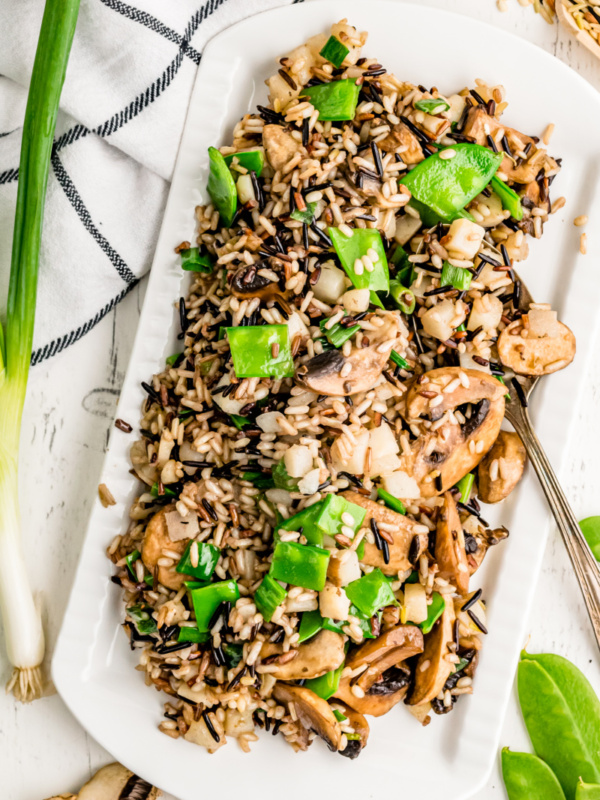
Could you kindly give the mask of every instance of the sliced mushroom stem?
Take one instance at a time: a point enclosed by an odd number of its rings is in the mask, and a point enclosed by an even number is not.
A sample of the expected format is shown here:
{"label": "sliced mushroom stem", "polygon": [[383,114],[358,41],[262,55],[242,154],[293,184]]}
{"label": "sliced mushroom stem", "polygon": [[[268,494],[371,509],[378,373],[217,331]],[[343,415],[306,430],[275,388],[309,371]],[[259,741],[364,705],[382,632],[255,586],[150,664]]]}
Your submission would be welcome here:
{"label": "sliced mushroom stem", "polygon": [[493,504],[502,501],[511,493],[523,476],[526,460],[526,450],[518,434],[514,432],[500,431],[495,443],[478,467],[478,496],[485,503]]}
{"label": "sliced mushroom stem", "polygon": [[312,729],[323,739],[330,749],[334,751],[339,750],[342,739],[341,727],[340,723],[336,718],[330,705],[323,699],[307,688],[278,682],[273,691],[273,695],[277,701],[289,707],[293,704],[296,715],[306,729]]}

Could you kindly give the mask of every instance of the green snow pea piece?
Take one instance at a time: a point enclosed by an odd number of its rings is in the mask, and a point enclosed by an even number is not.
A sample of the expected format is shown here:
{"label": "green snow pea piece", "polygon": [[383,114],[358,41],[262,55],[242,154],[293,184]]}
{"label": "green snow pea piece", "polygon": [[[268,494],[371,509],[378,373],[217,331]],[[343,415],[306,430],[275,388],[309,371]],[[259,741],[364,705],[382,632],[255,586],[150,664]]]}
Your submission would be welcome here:
{"label": "green snow pea piece", "polygon": [[[266,160],[262,150],[247,150],[249,151],[238,152],[225,156],[224,161],[231,170],[232,159],[236,158],[239,165],[249,171],[254,171],[258,178],[261,174]],[[241,174],[236,171],[234,166],[234,171],[236,175]]]}
{"label": "green snow pea piece", "polygon": [[353,523],[346,526],[350,528],[356,533],[362,524],[366,515],[366,510],[360,506],[350,502],[340,495],[334,494],[328,494],[323,501],[319,511],[315,518],[315,524],[323,533],[332,537],[341,532],[341,527],[347,524],[342,521],[342,515],[347,514],[353,518]]}
{"label": "green snow pea piece", "polygon": [[360,325],[354,325],[347,327],[342,326],[340,323],[335,323],[330,329],[325,328],[328,319],[323,319],[319,324],[322,331],[325,337],[334,348],[339,348],[359,330],[360,330]]}
{"label": "green snow pea piece", "polygon": [[323,629],[323,618],[318,610],[315,610],[307,612],[303,612],[298,632],[299,636],[298,642],[301,643],[311,638]]}
{"label": "green snow pea piece", "polygon": [[580,779],[577,784],[575,796],[576,800],[600,800],[600,784],[591,784],[585,783]]}
{"label": "green snow pea piece", "polygon": [[408,315],[412,314],[415,310],[416,300],[412,291],[408,289],[397,279],[391,279],[389,285],[389,290],[391,296],[398,308],[404,313]]}
{"label": "green snow pea piece", "polygon": [[195,247],[180,251],[181,261],[181,268],[186,271],[191,271],[204,273],[208,274],[212,273],[214,262],[213,258],[207,254],[200,254],[199,247]]}
{"label": "green snow pea piece", "polygon": [[443,265],[440,281],[442,286],[452,286],[460,291],[467,291],[470,287],[473,275],[467,268],[456,267],[445,261]]}
{"label": "green snow pea piece", "polygon": [[504,209],[509,211],[511,216],[519,221],[523,218],[523,209],[519,195],[509,186],[502,180],[494,175],[491,180],[491,187],[495,193],[499,196]]}
{"label": "green snow pea piece", "polygon": [[[353,235],[349,238],[337,228],[329,227],[328,232],[341,264],[355,288],[367,288],[373,292],[382,291],[388,293],[390,284],[387,260],[380,232],[375,229],[353,229]],[[370,272],[364,269],[357,274],[355,270],[355,262],[365,256],[370,249],[374,250],[379,258],[374,263],[374,270]]]}
{"label": "green snow pea piece", "polygon": [[331,63],[338,69],[342,64],[349,52],[349,48],[344,45],[341,41],[332,35],[328,40],[320,52],[320,55]]}
{"label": "green snow pea piece", "polygon": [[435,591],[432,595],[432,601],[428,608],[428,615],[426,620],[418,625],[424,634],[430,633],[435,623],[441,616],[445,607],[445,601],[442,595]]}
{"label": "green snow pea piece", "polygon": [[276,530],[298,531],[302,527],[302,532],[309,544],[319,546],[323,545],[323,533],[316,525],[316,519],[321,511],[324,501],[320,501],[289,518],[285,520],[278,525]]}
{"label": "green snow pea piece", "polygon": [[330,555],[328,551],[318,547],[290,542],[279,541],[275,546],[270,571],[271,576],[275,579],[287,583],[316,591],[320,591],[324,588]]}
{"label": "green snow pea piece", "polygon": [[579,778],[588,783],[600,783],[600,701],[582,672],[566,659],[554,654],[529,654],[523,651],[518,669],[517,680],[519,699],[525,723],[536,754],[546,762],[556,775],[568,800],[574,800],[576,784]]}
{"label": "green snow pea piece", "polygon": [[320,697],[326,700],[333,696],[338,689],[342,671],[344,668],[344,662],[336,669],[328,672],[321,676],[312,679],[308,679],[304,685]]}
{"label": "green snow pea piece", "polygon": [[282,604],[287,596],[287,592],[271,575],[267,574],[259,586],[254,596],[254,601],[258,610],[266,621],[269,622],[278,606]]}
{"label": "green snow pea piece", "polygon": [[459,501],[464,504],[468,502],[474,483],[475,477],[473,473],[467,473],[456,485],[460,493]]}
{"label": "green snow pea piece", "polygon": [[535,755],[527,753],[513,752],[507,748],[503,748],[501,758],[503,779],[509,800],[565,800],[565,796],[558,780],[548,765]]}
{"label": "green snow pea piece", "polygon": [[235,181],[225,160],[221,153],[214,147],[208,147],[210,169],[207,188],[213,204],[219,212],[222,225],[229,228],[237,210],[237,191]]}
{"label": "green snow pea piece", "polygon": [[353,79],[346,79],[304,88],[300,95],[307,97],[319,114],[319,121],[341,121],[354,119],[360,88]]}
{"label": "green snow pea piece", "polygon": [[584,536],[596,559],[600,561],[600,516],[593,516],[584,519],[579,522],[580,527]]}
{"label": "green snow pea piece", "polygon": [[398,605],[389,582],[379,568],[375,568],[372,572],[350,583],[346,588],[346,593],[350,600],[366,615],[370,617],[383,607],[390,605]]}
{"label": "green snow pea piece", "polygon": [[504,157],[504,153],[495,153],[483,146],[469,143],[458,143],[451,148],[455,153],[453,158],[441,159],[439,153],[433,153],[398,181],[409,189],[414,199],[431,210],[444,221],[448,222],[457,217],[457,212],[461,212],[469,202],[483,190],[493,177]]}
{"label": "green snow pea piece", "polygon": [[201,585],[190,586],[189,589],[195,614],[198,631],[205,632],[209,632],[209,624],[220,603],[229,601],[234,605],[240,595],[238,586],[235,580],[231,579],[229,580]]}
{"label": "green snow pea piece", "polygon": [[278,325],[243,326],[226,328],[227,335],[233,360],[235,373],[238,378],[251,377],[294,377],[294,364],[290,349],[288,325]]}
{"label": "green snow pea piece", "polygon": [[220,556],[220,549],[213,545],[207,543],[201,542],[196,543],[198,550],[198,563],[194,568],[190,556],[191,545],[194,543],[190,542],[187,546],[176,568],[177,572],[194,577],[200,581],[209,581],[214,571]]}
{"label": "green snow pea piece", "polygon": [[189,627],[180,627],[177,642],[203,643],[207,641],[211,638],[210,633],[200,631],[196,628]]}
{"label": "green snow pea piece", "polygon": [[406,513],[406,508],[400,499],[397,498],[382,488],[377,486],[377,496],[384,501],[385,505],[398,513],[405,515]]}
{"label": "green snow pea piece", "polygon": [[133,621],[138,632],[143,635],[147,635],[155,632],[158,630],[156,621],[152,616],[153,609],[149,605],[142,603],[131,606],[126,609],[127,613]]}

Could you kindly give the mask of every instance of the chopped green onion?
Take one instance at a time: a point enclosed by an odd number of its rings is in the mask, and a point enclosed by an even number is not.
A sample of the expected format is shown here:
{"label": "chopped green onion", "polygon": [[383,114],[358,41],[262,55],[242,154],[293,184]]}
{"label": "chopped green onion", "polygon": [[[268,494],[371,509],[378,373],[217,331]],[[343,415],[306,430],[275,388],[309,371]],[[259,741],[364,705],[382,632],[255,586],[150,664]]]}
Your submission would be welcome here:
{"label": "chopped green onion", "polygon": [[234,365],[235,373],[238,378],[251,377],[294,377],[294,365],[289,342],[288,326],[284,324],[277,325],[243,326],[226,328]]}
{"label": "chopped green onion", "polygon": [[238,430],[242,430],[243,428],[248,426],[252,424],[250,420],[243,416],[232,414],[228,415],[229,416],[234,425]]}
{"label": "chopped green onion", "polygon": [[283,489],[289,491],[293,491],[297,489],[299,478],[292,478],[287,471],[284,458],[282,458],[272,470],[272,476],[275,487],[279,489]]}
{"label": "chopped green onion", "polygon": [[378,497],[384,501],[385,505],[398,513],[405,515],[406,513],[406,509],[404,505],[400,500],[389,493],[381,487],[377,487],[377,491]]}
{"label": "chopped green onion", "polygon": [[300,94],[309,98],[310,102],[319,113],[319,121],[341,121],[354,119],[360,88],[353,79],[345,79],[309,87],[305,87]]}
{"label": "chopped green onion", "polygon": [[334,65],[334,67],[339,68],[342,64],[349,52],[349,48],[346,46],[338,39],[332,35],[328,40],[320,52],[320,55],[325,59]]}
{"label": "chopped green onion", "polygon": [[293,542],[287,542],[279,541],[275,547],[271,564],[270,573],[274,579],[297,586],[317,591],[321,591],[324,587],[325,583],[330,554],[327,550],[309,545],[303,545]]}
{"label": "chopped green onion", "polygon": [[237,209],[237,191],[234,179],[221,153],[215,147],[208,147],[210,169],[207,188],[215,209],[219,212],[221,219],[221,224],[226,227],[230,227]]}
{"label": "chopped green onion", "polygon": [[441,616],[445,608],[445,601],[442,595],[437,592],[433,592],[432,597],[432,602],[428,606],[428,615],[426,620],[418,625],[424,634],[430,633],[434,625]]}
{"label": "chopped green onion", "polygon": [[284,601],[288,593],[271,575],[267,574],[259,586],[254,596],[254,601],[258,610],[262,615],[265,621],[270,622],[275,611]]}
{"label": "chopped green onion", "polygon": [[152,608],[146,604],[140,603],[127,608],[127,613],[132,619],[138,632],[143,635],[147,635],[155,632],[158,630],[156,622],[152,616]]}
{"label": "chopped green onion", "polygon": [[161,497],[168,498],[173,498],[177,496],[177,493],[175,492],[167,486],[163,486],[163,491],[161,495],[159,492],[159,483],[155,482],[152,486],[150,492],[153,497],[157,498]]}
{"label": "chopped green onion", "polygon": [[416,304],[416,298],[412,291],[403,285],[400,280],[394,279],[390,281],[390,295],[396,304],[404,314],[410,315],[414,312]]}
{"label": "chopped green onion", "polygon": [[198,630],[202,632],[209,632],[209,624],[216,610],[222,602],[231,602],[233,606],[240,595],[238,586],[235,580],[228,580],[205,585],[197,585],[190,588],[190,594],[194,610]]}
{"label": "chopped green onion", "polygon": [[[340,262],[355,288],[367,288],[374,292],[380,291],[389,292],[389,276],[387,260],[380,232],[375,229],[353,229],[351,238],[347,236],[337,228],[329,227],[328,232]],[[373,250],[377,255],[377,259],[373,261],[373,271],[368,271],[361,262],[360,268],[356,262],[367,256],[369,250]],[[355,271],[358,266],[359,272]]]}
{"label": "chopped green onion", "polygon": [[166,363],[170,366],[174,366],[174,365],[177,361],[183,354],[183,353],[179,352],[181,353],[176,353],[171,355],[166,358]]}
{"label": "chopped green onion", "polygon": [[180,251],[181,259],[181,268],[187,271],[191,271],[209,274],[213,272],[214,260],[209,254],[200,254],[199,248],[197,247]]}
{"label": "chopped green onion", "polygon": [[600,516],[591,516],[580,521],[579,525],[586,540],[596,559],[600,561]]}
{"label": "chopped green onion", "polygon": [[242,479],[246,481],[251,481],[257,489],[264,490],[275,487],[274,481],[271,475],[267,473],[258,471],[249,471],[242,474]]}
{"label": "chopped green onion", "polygon": [[308,679],[304,685],[320,697],[327,700],[337,692],[342,672],[344,668],[344,662],[337,669],[329,671],[323,675],[316,678]]}
{"label": "chopped green onion", "polygon": [[[506,386],[505,382],[502,376],[500,375],[495,375],[494,377],[501,383],[505,386]],[[510,393],[507,393],[504,395],[505,399],[510,400]]]}
{"label": "chopped green onion", "polygon": [[455,665],[455,673],[462,671],[466,666],[470,663],[468,659],[460,659]]}
{"label": "chopped green onion", "polygon": [[334,324],[330,329],[326,329],[327,319],[322,319],[319,325],[329,343],[335,347],[338,348],[342,347],[344,343],[354,335],[361,328],[358,324],[346,327],[343,326],[339,323]]}
{"label": "chopped green onion", "polygon": [[249,172],[254,171],[258,178],[261,174],[264,166],[265,160],[264,154],[262,150],[247,150],[249,151],[238,152],[225,156],[224,160],[229,168],[234,170],[239,175],[235,169],[235,164],[232,168],[232,162],[235,157],[238,164]]}
{"label": "chopped green onion", "polygon": [[394,350],[392,350],[390,354],[390,360],[395,364],[403,369],[408,370],[412,369],[407,361]]}
{"label": "chopped green onion", "polygon": [[495,175],[491,180],[491,186],[493,190],[499,197],[503,208],[509,211],[510,215],[519,222],[523,217],[523,209],[520,197],[511,187]]}
{"label": "chopped green onion", "polygon": [[[136,549],[125,558],[126,565],[133,579],[137,584],[138,580],[137,573],[135,570],[133,565],[137,560],[141,558],[141,554],[139,550]],[[144,577],[144,581],[149,587],[153,586],[153,577],[147,572]]]}
{"label": "chopped green onion", "polygon": [[346,588],[346,593],[348,597],[366,616],[371,617],[378,611],[386,606],[398,604],[393,592],[389,581],[379,568],[375,568],[371,572],[352,582]]}
{"label": "chopped green onion", "polygon": [[348,719],[342,712],[337,709],[333,709],[333,713],[335,717],[338,722],[344,722]]}
{"label": "chopped green onion", "polygon": [[469,499],[472,489],[474,483],[475,477],[473,473],[467,473],[456,485],[456,486],[460,493],[459,501],[464,504],[468,503]]}
{"label": "chopped green onion", "polygon": [[305,223],[309,225],[313,222],[317,205],[317,202],[310,202],[306,204],[306,209],[302,211],[296,208],[290,215],[290,218],[300,222]]}
{"label": "chopped green onion", "polygon": [[414,107],[426,113],[432,115],[437,115],[445,112],[449,110],[450,106],[444,98],[425,98],[414,102]]}
{"label": "chopped green onion", "polygon": [[451,285],[456,289],[460,291],[467,291],[470,287],[473,276],[469,269],[465,268],[452,266],[449,262],[444,261],[440,279],[442,287]]}
{"label": "chopped green onion", "polygon": [[213,545],[203,542],[195,542],[198,549],[198,561],[196,566],[194,567],[191,561],[190,552],[193,542],[189,542],[176,568],[177,572],[194,577],[201,581],[209,581],[212,576],[220,556],[220,549]]}
{"label": "chopped green onion", "polygon": [[209,632],[202,632],[195,628],[186,626],[179,628],[178,638],[177,642],[203,643],[207,641],[211,638]]}
{"label": "chopped green onion", "polygon": [[350,741],[357,740],[357,741],[361,739],[361,738],[360,734],[356,733],[346,733],[345,735],[347,740]]}

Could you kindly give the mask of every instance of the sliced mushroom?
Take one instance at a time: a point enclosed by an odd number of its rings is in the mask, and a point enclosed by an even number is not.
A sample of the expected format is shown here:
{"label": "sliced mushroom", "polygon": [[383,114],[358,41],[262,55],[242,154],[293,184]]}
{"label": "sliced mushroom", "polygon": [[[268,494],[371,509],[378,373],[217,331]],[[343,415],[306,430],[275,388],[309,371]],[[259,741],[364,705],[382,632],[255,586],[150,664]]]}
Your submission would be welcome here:
{"label": "sliced mushroom", "polygon": [[235,273],[230,286],[231,294],[240,299],[248,299],[257,297],[263,300],[270,300],[278,298],[282,292],[277,282],[259,274],[260,264],[258,265],[244,266]]}
{"label": "sliced mushroom", "polygon": [[50,798],[47,799],[49,800],[77,800],[77,795],[70,793],[64,793],[66,794],[56,795]]}
{"label": "sliced mushroom", "polygon": [[497,344],[498,351],[502,364],[512,369],[515,373],[523,375],[541,375],[550,374],[564,368],[573,361],[576,350],[576,344],[575,337],[570,329],[562,323],[557,322],[558,336],[528,337],[524,338],[522,334],[525,330],[521,320],[515,320],[506,327],[500,335]]}
{"label": "sliced mushroom", "polygon": [[417,164],[424,159],[424,154],[418,139],[404,123],[400,122],[392,127],[392,129],[385,139],[379,142],[380,148],[386,152],[395,152],[400,148],[401,157],[404,162],[409,165]]}
{"label": "sliced mushroom", "polygon": [[298,383],[315,392],[329,396],[346,396],[369,391],[376,383],[386,365],[400,331],[401,321],[396,313],[384,312],[378,315],[385,323],[369,336],[370,346],[360,348],[354,347],[346,358],[339,349],[327,350],[313,358],[297,370],[296,379]]}
{"label": "sliced mushroom", "polygon": [[160,791],[118,763],[112,763],[100,769],[81,789],[78,796],[78,800],[156,800]]}
{"label": "sliced mushroom", "polygon": [[370,730],[369,725],[365,717],[354,709],[341,701],[335,700],[332,704],[333,708],[343,713],[359,738],[357,739],[349,739],[347,745],[344,750],[339,751],[340,755],[353,759],[357,757],[360,753],[366,747]]}
{"label": "sliced mushroom", "polygon": [[469,571],[465,546],[465,539],[456,504],[451,494],[447,491],[444,495],[444,503],[439,513],[436,530],[435,559],[438,565],[440,577],[451,582],[461,595],[467,593],[469,585]]}
{"label": "sliced mushroom", "polygon": [[300,645],[296,651],[287,651],[291,653],[298,653],[287,661],[288,653],[283,652],[282,644],[265,643],[261,650],[261,658],[263,662],[267,659],[272,659],[272,666],[278,668],[271,673],[279,680],[298,680],[315,678],[339,667],[344,661],[345,656],[344,641],[344,636],[333,631],[323,630],[304,643]]}
{"label": "sliced mushroom", "polygon": [[156,567],[159,582],[168,588],[175,590],[180,589],[184,581],[191,578],[176,571],[177,563],[170,566],[158,566],[159,559],[164,558],[163,550],[167,549],[182,555],[190,539],[180,539],[174,542],[169,535],[169,529],[167,523],[166,515],[175,510],[174,504],[170,504],[153,515],[146,529],[142,547],[142,561],[152,574]]}
{"label": "sliced mushroom", "polygon": [[339,750],[342,736],[340,723],[336,718],[331,707],[327,702],[305,687],[285,684],[278,682],[273,691],[273,695],[277,701],[289,706],[293,704],[295,712],[304,727],[315,731],[325,742],[330,749],[335,751]]}
{"label": "sliced mushroom", "polygon": [[453,603],[447,602],[441,617],[432,630],[425,638],[425,644],[424,649],[417,662],[413,690],[407,702],[411,705],[418,705],[430,702],[438,696],[450,674],[454,671],[454,665],[445,658],[451,653],[449,646],[453,641],[455,614]]}
{"label": "sliced mushroom", "polygon": [[369,528],[372,518],[377,523],[394,526],[394,531],[389,533],[394,542],[388,544],[389,560],[386,564],[382,551],[372,544],[365,540],[365,548],[362,562],[366,565],[380,568],[384,574],[393,575],[411,568],[409,556],[411,545],[415,536],[414,526],[418,524],[407,517],[392,510],[385,506],[375,502],[354,491],[347,491],[342,494],[348,501],[364,508],[367,512],[363,525]]}
{"label": "sliced mushroom", "polygon": [[147,448],[147,443],[143,438],[133,443],[130,450],[130,457],[133,468],[137,476],[147,485],[152,486],[158,479],[158,469],[156,465],[149,463]]}
{"label": "sliced mushroom", "polygon": [[365,692],[364,696],[359,697],[353,694],[349,678],[343,678],[336,693],[335,698],[341,700],[361,714],[377,717],[384,715],[392,708],[405,698],[410,684],[410,671],[400,664],[386,670],[372,686]]}
{"label": "sliced mushroom", "polygon": [[274,170],[282,170],[290,160],[298,153],[305,154],[305,149],[292,135],[281,126],[273,124],[268,124],[263,127],[262,139],[268,161]]}
{"label": "sliced mushroom", "polygon": [[[509,533],[507,529],[503,527],[494,529],[489,529],[478,523],[475,517],[469,517],[465,522],[465,539],[467,555],[467,561],[469,568],[470,574],[473,575],[481,565],[489,549],[502,541],[508,537]],[[470,530],[467,533],[467,525]]]}
{"label": "sliced mushroom", "polygon": [[491,504],[500,502],[508,496],[519,482],[523,474],[526,461],[526,449],[517,433],[505,431],[500,431],[496,442],[478,467],[478,496],[485,503]]}
{"label": "sliced mushroom", "polygon": [[[458,480],[477,466],[496,440],[504,415],[504,387],[493,377],[477,370],[463,369],[456,367],[446,367],[428,372],[424,381],[415,382],[407,394],[406,408],[408,419],[416,420],[428,413],[432,420],[439,420],[446,412],[468,403],[472,405],[471,416],[460,425],[452,415],[436,431],[426,431],[411,444],[411,453],[404,453],[401,457],[401,468],[417,480],[422,498],[428,498],[441,494],[455,485]],[[460,381],[460,374],[466,377],[467,388]],[[455,385],[452,391],[443,391],[451,384]]]}

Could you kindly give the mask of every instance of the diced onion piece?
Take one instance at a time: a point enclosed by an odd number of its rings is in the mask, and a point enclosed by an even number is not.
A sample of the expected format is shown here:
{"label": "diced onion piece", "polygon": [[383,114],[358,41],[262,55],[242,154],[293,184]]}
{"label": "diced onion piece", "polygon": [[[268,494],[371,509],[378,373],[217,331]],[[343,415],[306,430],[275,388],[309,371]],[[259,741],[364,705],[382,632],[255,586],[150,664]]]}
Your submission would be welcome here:
{"label": "diced onion piece", "polygon": [[360,313],[368,309],[370,300],[370,290],[366,289],[354,289],[346,291],[342,297],[342,302],[346,310],[351,314]]}
{"label": "diced onion piece", "polygon": [[293,478],[302,478],[313,468],[313,457],[309,448],[302,445],[293,445],[285,452],[284,459],[285,465],[288,475]]}
{"label": "diced onion piece", "polygon": [[407,621],[413,622],[417,624],[424,622],[428,615],[426,590],[424,586],[418,583],[404,585],[404,605]]}
{"label": "diced onion piece", "polygon": [[244,205],[248,202],[256,199],[250,174],[242,174],[238,179],[236,184],[238,197],[241,204]]}
{"label": "diced onion piece", "polygon": [[396,242],[401,245],[406,244],[420,228],[422,224],[420,219],[406,214],[407,215],[397,217],[394,237]]}
{"label": "diced onion piece", "polygon": [[350,444],[346,437],[342,436],[337,437],[331,448],[331,453],[333,465],[337,471],[345,471],[351,474],[358,475],[364,474],[364,468],[366,455],[369,444],[369,431],[364,430],[354,436],[355,440],[355,444]]}
{"label": "diced onion piece", "polygon": [[451,257],[462,259],[471,259],[475,257],[481,245],[485,231],[484,227],[464,218],[460,218],[453,221],[446,236],[444,236],[441,242],[447,250]]}
{"label": "diced onion piece", "polygon": [[369,476],[374,477],[391,473],[400,468],[402,463],[397,455],[391,453],[384,456],[379,456],[375,453],[372,452],[372,461]]}
{"label": "diced onion piece", "polygon": [[326,262],[322,267],[321,273],[319,278],[313,289],[316,298],[321,301],[330,305],[335,305],[339,301],[345,290],[349,282],[345,273],[331,262]]}
{"label": "diced onion piece", "polygon": [[447,101],[450,105],[450,109],[447,111],[445,116],[452,122],[458,122],[461,118],[465,108],[466,102],[466,98],[457,94],[453,94],[446,98]]}
{"label": "diced onion piece", "polygon": [[[470,210],[477,212],[484,218],[478,223],[485,228],[494,227],[502,223],[506,216],[502,204],[500,197],[493,191],[488,198],[482,194],[477,196],[469,207]],[[484,212],[478,206],[484,206]],[[497,279],[499,273],[495,273]]]}
{"label": "diced onion piece", "polygon": [[350,601],[343,588],[335,586],[333,583],[326,583],[323,589],[319,593],[319,610],[322,616],[336,620],[347,620],[350,608]]}
{"label": "diced onion piece", "polygon": [[560,329],[558,325],[557,312],[549,309],[545,309],[531,308],[528,313],[529,329],[529,336],[537,338],[547,337],[556,338],[560,333]]}
{"label": "diced onion piece", "polygon": [[446,299],[427,310],[421,318],[422,325],[427,334],[442,341],[446,341],[452,336],[454,329],[450,323],[456,317],[457,313],[455,304],[451,299]]}
{"label": "diced onion piece", "polygon": [[348,549],[338,550],[332,554],[328,567],[327,578],[336,586],[345,586],[361,577],[361,573],[359,561],[356,551]]}
{"label": "diced onion piece", "polygon": [[284,415],[278,411],[271,412],[266,412],[256,417],[256,422],[263,432],[276,434],[281,432],[279,424],[279,419],[285,419]]}
{"label": "diced onion piece", "polygon": [[293,501],[289,491],[283,489],[275,488],[271,488],[265,491],[266,498],[271,502],[276,504],[291,505]]}
{"label": "diced onion piece", "polygon": [[468,331],[475,330],[480,327],[485,331],[495,330],[500,323],[503,311],[503,306],[501,301],[493,295],[488,294],[477,298],[474,300],[467,326]]}
{"label": "diced onion piece", "polygon": [[317,393],[313,392],[309,390],[306,390],[296,395],[291,395],[287,405],[292,406],[308,405],[312,402],[318,397]]}
{"label": "diced onion piece", "polygon": [[389,493],[398,498],[407,500],[420,498],[420,492],[419,487],[415,479],[402,470],[397,470],[389,474],[382,475],[382,484],[384,489]]}
{"label": "diced onion piece", "polygon": [[236,709],[228,708],[225,713],[225,735],[236,738],[244,734],[248,734],[253,732],[255,727],[253,717],[253,711],[252,707],[248,707],[242,712]]}
{"label": "diced onion piece", "polygon": [[317,491],[320,484],[320,468],[315,468],[307,473],[298,483],[298,491],[305,495],[312,495]]}
{"label": "diced onion piece", "polygon": [[399,452],[399,445],[393,432],[387,423],[383,422],[380,426],[369,431],[369,446],[371,450],[371,459],[370,476],[372,477],[392,472],[401,464],[396,454]]}

